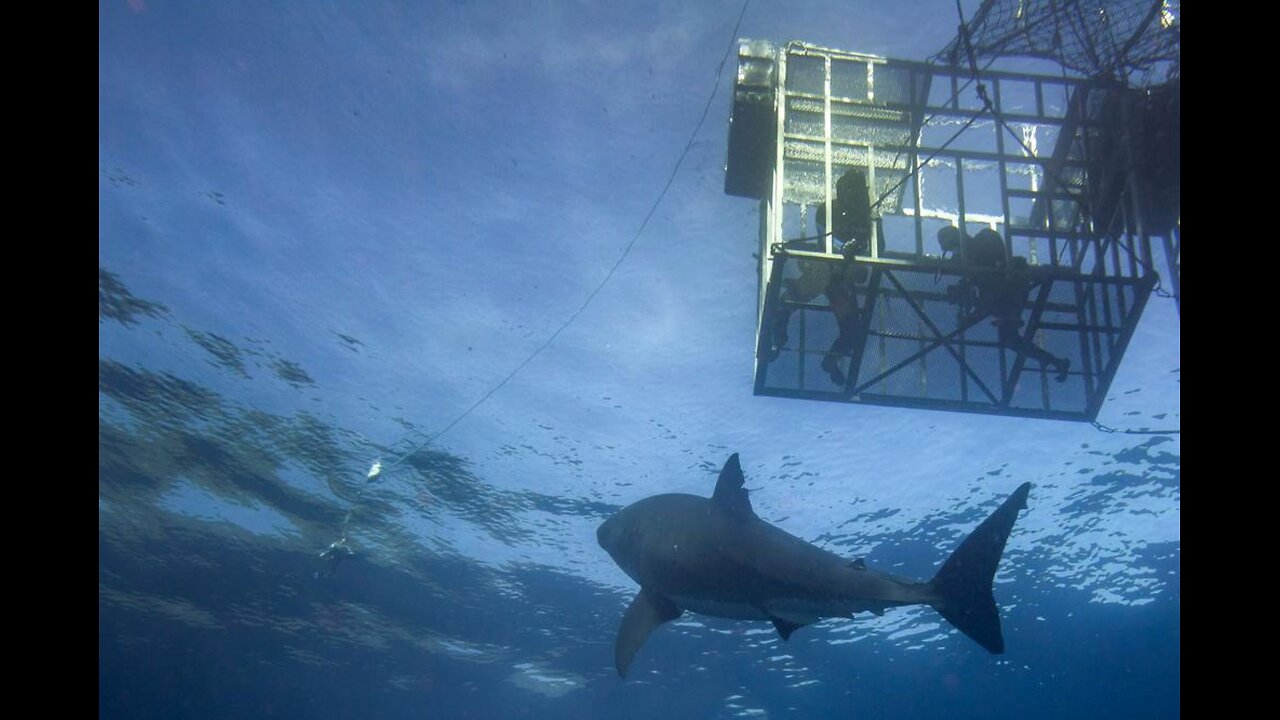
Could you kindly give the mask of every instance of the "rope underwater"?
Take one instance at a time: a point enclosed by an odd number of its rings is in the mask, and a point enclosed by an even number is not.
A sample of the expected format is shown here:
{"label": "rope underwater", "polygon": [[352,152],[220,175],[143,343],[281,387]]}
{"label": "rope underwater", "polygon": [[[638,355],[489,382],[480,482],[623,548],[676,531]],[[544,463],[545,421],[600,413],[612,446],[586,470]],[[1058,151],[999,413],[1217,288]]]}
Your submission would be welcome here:
{"label": "rope underwater", "polygon": [[708,115],[712,103],[717,94],[724,67],[732,51],[750,0],[744,0],[725,52],[717,68],[709,97],[700,116],[666,182],[635,233],[604,277],[588,295],[579,308],[575,311],[538,347],[493,387],[441,429],[384,465],[381,457],[376,458],[369,467],[363,482],[357,486],[354,499],[343,520],[340,538],[319,554],[326,567],[327,574],[332,575],[340,559],[355,556],[354,552],[347,544],[347,530],[356,505],[362,500],[364,489],[421,451],[464,419],[508,383],[536,357],[549,347],[564,330],[585,310],[613,276],[634,247],[670,189]]}

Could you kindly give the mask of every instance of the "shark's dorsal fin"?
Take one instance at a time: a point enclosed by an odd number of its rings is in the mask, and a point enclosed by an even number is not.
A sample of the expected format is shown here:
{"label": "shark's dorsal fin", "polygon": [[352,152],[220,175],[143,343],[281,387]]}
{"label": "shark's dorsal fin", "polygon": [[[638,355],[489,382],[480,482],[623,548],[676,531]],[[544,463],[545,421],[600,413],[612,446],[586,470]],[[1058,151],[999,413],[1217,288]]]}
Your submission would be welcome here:
{"label": "shark's dorsal fin", "polygon": [[866,570],[866,564],[864,558],[858,558],[850,562],[850,564],[853,568],[861,570]]}
{"label": "shark's dorsal fin", "polygon": [[670,599],[650,591],[642,587],[624,614],[615,643],[615,666],[620,676],[624,677],[634,657],[654,628],[663,623],[678,618],[682,612]]}
{"label": "shark's dorsal fin", "polygon": [[753,519],[757,518],[748,498],[748,493],[743,486],[745,481],[740,465],[738,454],[734,453],[726,462],[721,471],[711,500],[724,511],[734,516],[746,519]]}

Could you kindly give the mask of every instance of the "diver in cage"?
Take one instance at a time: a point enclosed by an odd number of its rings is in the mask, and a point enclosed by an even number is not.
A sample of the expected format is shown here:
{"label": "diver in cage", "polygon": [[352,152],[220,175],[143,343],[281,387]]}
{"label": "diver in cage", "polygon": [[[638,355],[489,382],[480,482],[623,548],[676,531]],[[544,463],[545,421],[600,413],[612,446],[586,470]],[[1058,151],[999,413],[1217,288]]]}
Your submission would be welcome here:
{"label": "diver in cage", "polygon": [[[844,386],[848,380],[840,367],[840,360],[854,348],[859,329],[860,313],[855,284],[866,281],[868,269],[856,263],[854,255],[867,244],[855,239],[844,244],[840,251],[845,261],[837,263],[799,259],[800,277],[783,279],[782,299],[772,321],[769,361],[775,359],[788,340],[788,326],[793,309],[789,303],[808,303],[821,294],[826,296],[829,308],[836,320],[839,333],[822,361],[821,366],[835,384]],[[802,238],[801,241],[821,240],[827,236],[825,203],[820,203],[815,207],[818,233],[814,238]]]}
{"label": "diver in cage", "polygon": [[[825,292],[830,280],[830,269],[828,263],[798,258],[795,263],[800,273],[799,277],[783,278],[779,301],[771,319],[769,332],[771,344],[767,359],[771,361],[776,359],[789,340],[788,327],[794,309],[791,304],[806,304]],[[817,205],[817,235],[788,240],[785,244],[788,248],[821,253],[823,246],[822,240],[826,237],[825,226],[825,203]]]}
{"label": "diver in cage", "polygon": [[861,329],[861,311],[858,304],[856,284],[865,280],[868,274],[867,268],[856,264],[854,257],[857,246],[855,242],[848,242],[842,249],[844,260],[831,274],[825,293],[831,311],[837,321],[838,335],[820,364],[835,385],[846,386],[847,378],[840,366],[841,360],[851,352],[855,346]]}
{"label": "diver in cage", "polygon": [[937,232],[938,242],[945,254],[959,251],[961,259],[969,266],[1003,271],[998,273],[980,273],[971,280],[966,277],[946,290],[948,299],[964,308],[973,307],[973,312],[991,316],[998,331],[998,338],[1001,345],[1039,361],[1042,365],[1056,369],[1055,381],[1062,382],[1066,380],[1070,366],[1069,358],[1059,358],[1033,343],[1020,332],[1023,322],[1021,316],[1030,288],[1030,272],[1025,258],[1015,257],[1007,262],[1004,241],[1000,234],[987,227],[972,236],[965,235],[956,226],[945,226]]}

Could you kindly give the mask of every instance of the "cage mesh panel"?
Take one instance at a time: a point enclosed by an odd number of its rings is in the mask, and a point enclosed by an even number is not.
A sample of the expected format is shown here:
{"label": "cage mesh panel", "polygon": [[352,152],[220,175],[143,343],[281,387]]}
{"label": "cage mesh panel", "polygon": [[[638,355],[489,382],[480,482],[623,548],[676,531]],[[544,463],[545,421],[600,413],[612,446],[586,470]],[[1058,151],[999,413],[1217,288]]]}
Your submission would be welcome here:
{"label": "cage mesh panel", "polygon": [[[858,286],[859,306],[871,314],[853,386],[859,395],[850,397],[821,366],[838,334],[838,323],[826,304],[825,279],[841,260],[790,260],[782,264],[783,277],[788,278],[787,294],[794,302],[787,326],[788,343],[767,366],[765,390],[844,400],[870,398],[872,402],[934,402],[995,411],[1002,407],[1029,412],[1087,413],[1091,388],[1097,388],[1100,376],[1119,360],[1117,351],[1124,326],[1134,320],[1137,287],[1109,278],[1046,276],[1039,267],[1022,310],[1020,331],[1030,342],[1071,363],[1072,374],[1062,383],[1055,381],[1056,369],[1042,367],[1039,361],[1025,356],[1016,376],[1017,351],[1002,345],[992,317],[981,317],[948,342],[954,354],[937,338],[951,336],[970,316],[947,297],[947,289],[960,280],[959,269],[951,267],[936,275],[936,267],[882,267],[877,285],[871,279]],[[846,375],[859,348],[839,358],[839,366]],[[1033,318],[1043,284],[1049,288],[1040,316]],[[810,267],[807,273],[799,273],[802,263]]]}
{"label": "cage mesh panel", "polygon": [[[908,170],[908,154],[900,150],[911,145],[911,114],[905,109],[913,106],[911,76],[908,69],[889,63],[874,61],[874,99],[868,99],[867,61],[847,58],[833,53],[831,64],[831,121],[833,142],[832,147],[833,179],[850,167],[875,168],[870,195],[877,199],[889,193],[880,206],[883,215],[900,212],[903,194],[901,183]],[[802,52],[789,52],[787,62],[784,155],[786,170],[783,194],[786,202],[817,202],[825,197],[826,134],[824,96],[825,61],[821,51],[810,48]],[[927,93],[927,83],[921,80],[920,97]],[[867,146],[876,148],[873,154],[868,154]]]}

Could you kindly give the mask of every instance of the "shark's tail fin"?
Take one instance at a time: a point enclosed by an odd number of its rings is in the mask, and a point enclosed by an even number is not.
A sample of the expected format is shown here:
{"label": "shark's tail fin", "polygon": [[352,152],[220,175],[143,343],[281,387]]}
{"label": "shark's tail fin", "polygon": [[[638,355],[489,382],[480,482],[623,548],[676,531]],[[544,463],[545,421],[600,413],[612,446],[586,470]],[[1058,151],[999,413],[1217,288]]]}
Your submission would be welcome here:
{"label": "shark's tail fin", "polygon": [[932,605],[944,618],[991,653],[998,654],[1005,650],[998,611],[993,594],[993,578],[1019,510],[1024,509],[1031,483],[1024,483],[994,512],[966,538],[945,563],[930,583],[937,599]]}

